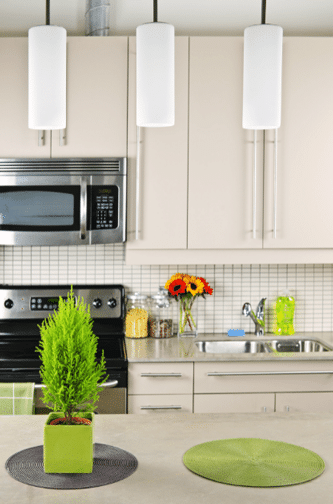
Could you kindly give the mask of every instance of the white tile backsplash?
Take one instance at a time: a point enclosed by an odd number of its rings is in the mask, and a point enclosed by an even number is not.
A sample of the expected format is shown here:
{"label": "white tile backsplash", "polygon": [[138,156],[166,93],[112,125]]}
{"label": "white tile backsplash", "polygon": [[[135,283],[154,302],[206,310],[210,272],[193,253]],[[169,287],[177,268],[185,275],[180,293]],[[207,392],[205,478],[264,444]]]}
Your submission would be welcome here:
{"label": "white tile backsplash", "polygon": [[149,295],[154,293],[176,272],[188,273],[204,277],[214,289],[214,295],[197,299],[199,311],[199,332],[226,332],[231,328],[241,328],[253,333],[254,323],[240,314],[243,302],[250,302],[254,310],[261,297],[266,297],[268,329],[272,326],[272,306],[277,296],[284,294],[287,288],[296,301],[295,316],[295,331],[333,331],[332,303],[333,299],[333,265],[196,265],[126,266],[125,261],[125,248],[123,244],[100,245],[61,247],[16,247],[6,246],[0,247],[0,284],[16,285],[79,284],[106,284],[119,283],[124,285],[127,293],[138,291]]}

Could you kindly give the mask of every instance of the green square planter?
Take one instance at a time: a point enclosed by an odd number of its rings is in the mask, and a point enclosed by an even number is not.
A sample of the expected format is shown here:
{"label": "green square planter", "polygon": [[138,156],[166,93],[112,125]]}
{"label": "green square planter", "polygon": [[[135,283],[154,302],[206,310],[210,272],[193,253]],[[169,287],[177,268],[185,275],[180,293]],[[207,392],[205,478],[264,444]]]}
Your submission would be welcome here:
{"label": "green square planter", "polygon": [[81,413],[77,415],[91,420],[91,425],[48,425],[53,419],[63,417],[64,413],[54,412],[49,414],[44,429],[44,448],[43,452],[44,466],[45,473],[91,473],[93,468],[93,443],[94,413]]}

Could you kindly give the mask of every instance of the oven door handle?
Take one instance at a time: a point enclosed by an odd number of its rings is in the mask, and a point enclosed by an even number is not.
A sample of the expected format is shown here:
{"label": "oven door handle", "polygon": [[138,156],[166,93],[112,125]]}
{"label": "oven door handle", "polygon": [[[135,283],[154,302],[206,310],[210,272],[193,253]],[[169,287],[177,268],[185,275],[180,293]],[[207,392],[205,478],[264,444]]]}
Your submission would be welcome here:
{"label": "oven door handle", "polygon": [[85,177],[81,177],[80,186],[80,236],[81,240],[86,240],[87,226],[87,178]]}
{"label": "oven door handle", "polygon": [[112,388],[117,386],[119,382],[117,381],[119,380],[115,380],[107,382],[106,382],[98,386],[101,387],[105,387]]}
{"label": "oven door handle", "polygon": [[[114,381],[107,382],[101,385],[98,386],[101,387],[105,387],[112,388],[117,386],[119,382],[117,381],[119,380],[112,380]],[[35,384],[35,388],[42,388],[46,387],[46,385],[40,384]]]}

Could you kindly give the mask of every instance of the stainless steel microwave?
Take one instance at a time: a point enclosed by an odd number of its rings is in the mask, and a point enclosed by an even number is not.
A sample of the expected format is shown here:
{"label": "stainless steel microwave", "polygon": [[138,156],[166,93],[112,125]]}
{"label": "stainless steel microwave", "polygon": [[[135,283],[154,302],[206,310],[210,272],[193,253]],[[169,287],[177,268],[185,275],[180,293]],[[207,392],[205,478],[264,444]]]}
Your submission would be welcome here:
{"label": "stainless steel microwave", "polygon": [[80,245],[113,243],[126,241],[126,214],[127,162],[126,158],[92,158],[86,159],[77,158],[73,159],[0,159],[0,245],[46,245],[50,246],[61,245]]}

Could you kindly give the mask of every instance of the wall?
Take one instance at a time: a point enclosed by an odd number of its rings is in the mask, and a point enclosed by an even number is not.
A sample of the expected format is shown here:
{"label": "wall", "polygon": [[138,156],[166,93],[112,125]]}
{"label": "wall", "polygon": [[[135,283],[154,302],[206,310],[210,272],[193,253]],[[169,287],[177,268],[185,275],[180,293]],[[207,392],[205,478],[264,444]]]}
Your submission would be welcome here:
{"label": "wall", "polygon": [[177,272],[189,273],[204,277],[214,289],[214,295],[198,299],[199,317],[199,332],[226,332],[231,328],[241,328],[253,333],[254,323],[240,314],[243,302],[250,302],[255,308],[261,297],[266,297],[268,328],[272,323],[272,307],[275,297],[282,295],[287,287],[296,300],[295,327],[296,331],[333,331],[332,307],[333,295],[333,265],[209,265],[186,266],[182,265],[158,266],[126,266],[124,259],[125,249],[122,244],[110,245],[59,247],[0,247],[0,284],[16,285],[81,284],[103,284],[120,283],[124,285],[127,293],[139,291],[146,294],[154,294],[162,286],[171,275]]}

